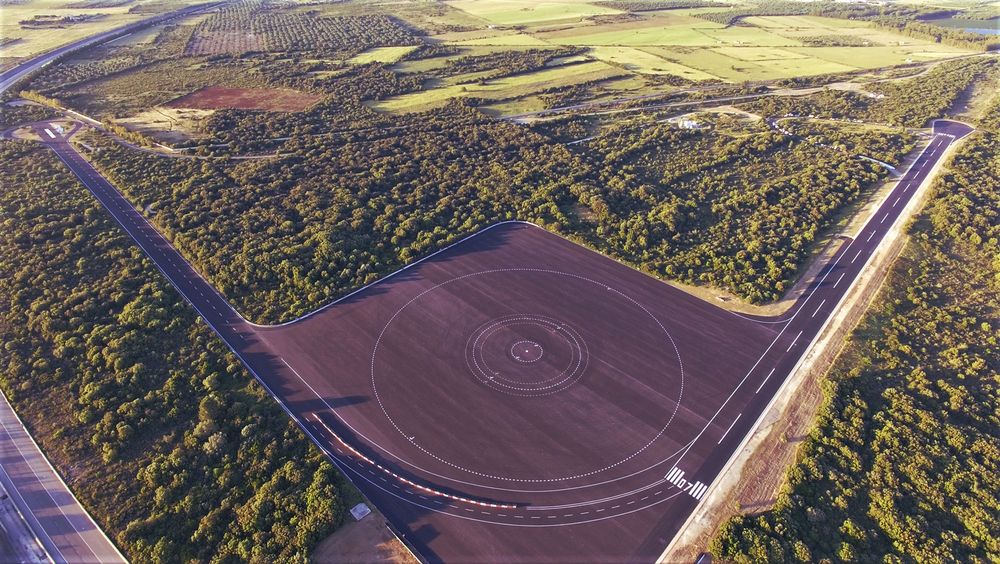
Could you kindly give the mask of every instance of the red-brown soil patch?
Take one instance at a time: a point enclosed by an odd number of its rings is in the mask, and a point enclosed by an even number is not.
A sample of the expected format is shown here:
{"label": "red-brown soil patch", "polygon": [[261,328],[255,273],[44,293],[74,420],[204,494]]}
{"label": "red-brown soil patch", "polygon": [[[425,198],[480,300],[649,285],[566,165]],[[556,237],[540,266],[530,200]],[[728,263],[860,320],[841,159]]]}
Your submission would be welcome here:
{"label": "red-brown soil patch", "polygon": [[237,88],[210,86],[195,91],[164,104],[167,108],[179,108],[211,110],[216,109],[247,109],[288,112],[303,111],[322,99],[319,95],[288,89],[258,88]]}

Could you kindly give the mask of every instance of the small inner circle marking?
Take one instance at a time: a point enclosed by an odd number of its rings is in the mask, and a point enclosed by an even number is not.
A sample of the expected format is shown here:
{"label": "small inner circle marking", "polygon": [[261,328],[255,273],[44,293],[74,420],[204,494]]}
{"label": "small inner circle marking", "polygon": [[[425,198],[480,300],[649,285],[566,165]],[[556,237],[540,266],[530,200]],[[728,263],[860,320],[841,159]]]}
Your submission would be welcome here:
{"label": "small inner circle marking", "polygon": [[533,341],[527,340],[522,340],[514,343],[511,348],[510,353],[514,360],[524,363],[532,363],[536,362],[542,358],[544,351],[541,345]]}

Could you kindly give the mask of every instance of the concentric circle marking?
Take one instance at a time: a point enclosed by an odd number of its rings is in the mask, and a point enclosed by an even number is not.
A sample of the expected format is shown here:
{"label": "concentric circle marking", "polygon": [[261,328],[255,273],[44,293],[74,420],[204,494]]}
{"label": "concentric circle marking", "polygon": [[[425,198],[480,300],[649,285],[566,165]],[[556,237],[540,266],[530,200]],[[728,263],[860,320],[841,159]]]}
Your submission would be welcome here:
{"label": "concentric circle marking", "polygon": [[516,341],[511,347],[510,354],[515,361],[525,363],[533,363],[541,360],[544,350],[541,345],[533,341],[527,340]]}
{"label": "concentric circle marking", "polygon": [[[477,380],[496,391],[515,396],[534,397],[552,394],[565,389],[583,376],[589,360],[589,353],[583,338],[566,324],[546,316],[535,314],[515,314],[494,319],[482,325],[471,334],[466,347],[466,365]],[[545,353],[545,346],[532,339],[518,337],[531,328],[546,338],[550,353],[546,362],[541,362]],[[505,344],[512,340],[513,344],[507,349]],[[559,362],[560,358],[567,360],[564,365]]]}
{"label": "concentric circle marking", "polygon": [[[629,296],[606,284],[578,275],[548,269],[528,268],[509,268],[480,271],[453,278],[426,289],[401,306],[388,320],[377,337],[371,357],[371,384],[374,396],[383,414],[400,435],[421,452],[436,461],[475,476],[498,481],[539,484],[578,479],[596,475],[620,466],[640,455],[652,445],[667,431],[677,414],[683,395],[684,382],[683,365],[675,343],[663,324],[644,306]],[[647,442],[621,459],[593,470],[560,476],[532,477],[504,476],[474,469],[447,459],[433,452],[418,439],[416,435],[403,429],[390,413],[379,390],[376,366],[379,351],[388,330],[404,311],[422,298],[433,292],[456,282],[493,274],[509,274],[514,273],[547,274],[596,285],[604,291],[611,292],[616,298],[621,298],[644,313],[662,333],[666,346],[661,351],[670,351],[677,362],[677,385],[676,398],[668,408],[666,404],[665,423]],[[495,489],[494,485],[473,482],[431,471],[396,453],[385,451],[402,462],[427,474],[461,483]],[[511,387],[532,388],[544,387],[535,382],[526,386],[523,382],[509,384],[497,378],[497,370],[491,370],[488,363],[478,368],[485,376],[485,383],[501,383]],[[578,379],[582,373],[574,370],[577,365],[582,365],[582,355],[569,363],[569,371]],[[560,322],[531,314],[520,314],[529,316],[527,320],[538,326],[540,317],[561,326]],[[479,329],[468,339],[475,344],[476,334],[485,335],[481,325]],[[549,362],[548,348],[543,347],[543,360]],[[663,463],[665,459],[652,463],[651,468]],[[566,331],[567,336],[573,334],[571,329]],[[516,390],[523,393],[511,395],[526,395],[523,390]],[[566,376],[559,380],[565,385]],[[474,344],[470,350],[477,350]],[[570,488],[587,487],[583,485]]]}

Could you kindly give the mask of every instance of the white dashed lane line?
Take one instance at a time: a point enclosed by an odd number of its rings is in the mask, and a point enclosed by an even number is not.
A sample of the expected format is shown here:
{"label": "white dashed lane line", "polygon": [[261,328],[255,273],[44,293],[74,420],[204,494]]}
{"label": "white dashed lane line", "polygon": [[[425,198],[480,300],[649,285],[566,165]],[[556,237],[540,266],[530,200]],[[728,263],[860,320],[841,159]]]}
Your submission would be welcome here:
{"label": "white dashed lane line", "polygon": [[776,369],[777,368],[772,368],[771,370],[761,383],[755,392],[755,394],[760,392],[764,385],[775,371]]}
{"label": "white dashed lane line", "polygon": [[826,299],[824,298],[816,309],[814,313],[811,317],[814,317],[818,314],[822,307],[825,303]]}
{"label": "white dashed lane line", "polygon": [[794,347],[797,342],[798,338],[802,335],[803,331],[800,331],[793,340],[792,342],[786,351],[787,352],[788,352]]}
{"label": "white dashed lane line", "polygon": [[721,444],[721,443],[732,429],[740,418],[742,414],[743,413],[739,413],[736,417],[719,440],[717,444]]}

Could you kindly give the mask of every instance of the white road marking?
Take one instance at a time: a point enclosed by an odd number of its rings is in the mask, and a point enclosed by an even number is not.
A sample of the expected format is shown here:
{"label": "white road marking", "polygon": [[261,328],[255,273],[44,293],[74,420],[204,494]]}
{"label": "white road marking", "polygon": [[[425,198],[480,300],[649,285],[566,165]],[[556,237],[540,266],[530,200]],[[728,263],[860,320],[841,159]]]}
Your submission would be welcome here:
{"label": "white road marking", "polygon": [[815,317],[818,313],[822,307],[825,303],[826,299],[823,299],[817,308],[814,313],[811,317]]}
{"label": "white road marking", "polygon": [[859,249],[858,253],[855,256],[852,260],[851,263],[853,264],[857,259],[863,251],[865,249]]}
{"label": "white road marking", "polygon": [[893,208],[894,207],[899,203],[900,197],[897,197],[893,204]]}
{"label": "white road marking", "polygon": [[842,273],[835,284],[834,284],[833,288],[836,288],[837,286],[843,278],[846,273]]}
{"label": "white road marking", "polygon": [[760,385],[755,392],[755,393],[759,393],[760,391],[773,373],[775,372],[776,368],[772,368],[771,370],[761,383]]}
{"label": "white road marking", "polygon": [[703,495],[708,488],[707,484],[699,484],[699,486],[692,492],[692,496],[700,500]]}
{"label": "white road marking", "polygon": [[721,444],[721,443],[732,429],[737,421],[738,421],[742,414],[740,412],[727,429],[723,435],[719,440],[717,444]]}
{"label": "white road marking", "polygon": [[794,347],[797,342],[798,338],[802,335],[803,331],[800,331],[793,340],[793,341],[786,351],[786,352],[790,352],[790,350]]}
{"label": "white road marking", "polygon": [[866,240],[866,242],[871,240],[875,233],[874,229],[870,234]]}
{"label": "white road marking", "polygon": [[889,214],[888,211],[883,218],[879,223],[881,224],[882,223],[888,218]]}
{"label": "white road marking", "polygon": [[667,474],[666,479],[672,483],[673,483],[674,479],[678,475],[683,473],[679,468],[675,467]]}

